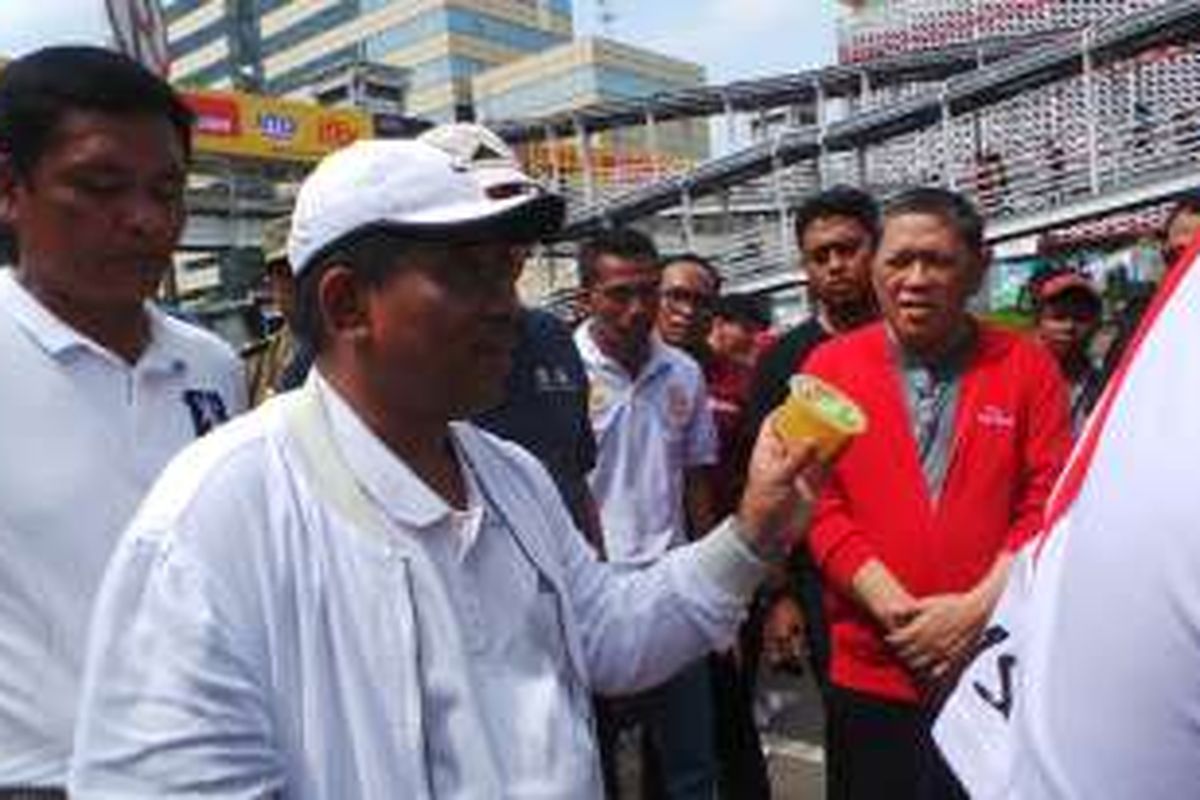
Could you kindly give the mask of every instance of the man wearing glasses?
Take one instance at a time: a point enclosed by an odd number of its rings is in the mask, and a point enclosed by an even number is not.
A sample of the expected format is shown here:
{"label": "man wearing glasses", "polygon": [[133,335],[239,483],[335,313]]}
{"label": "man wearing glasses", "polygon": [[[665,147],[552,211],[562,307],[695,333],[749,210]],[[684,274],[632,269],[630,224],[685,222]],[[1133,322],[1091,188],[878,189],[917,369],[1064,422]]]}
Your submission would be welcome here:
{"label": "man wearing glasses", "polygon": [[[704,378],[697,364],[683,352],[664,343],[655,332],[662,272],[655,246],[647,237],[631,229],[603,233],[583,246],[579,260],[580,276],[591,318],[576,331],[576,343],[588,371],[590,386],[589,411],[597,442],[597,463],[588,480],[600,511],[605,550],[609,560],[633,569],[657,562],[670,550],[687,542],[691,532],[710,530],[714,515],[705,469],[717,462],[718,445]],[[665,795],[674,798],[711,798],[716,784],[709,679],[704,660],[698,660],[632,703],[631,715],[646,725],[662,773]],[[606,720],[602,720],[602,746],[612,743]]]}

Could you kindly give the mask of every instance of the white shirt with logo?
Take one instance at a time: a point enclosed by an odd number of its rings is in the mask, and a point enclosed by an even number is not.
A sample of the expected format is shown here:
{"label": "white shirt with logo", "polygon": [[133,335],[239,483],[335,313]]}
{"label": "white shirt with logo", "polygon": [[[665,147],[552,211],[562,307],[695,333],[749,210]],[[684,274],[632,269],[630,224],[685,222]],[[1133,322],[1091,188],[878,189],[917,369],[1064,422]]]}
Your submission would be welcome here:
{"label": "white shirt with logo", "polygon": [[315,371],[303,389],[277,397],[180,454],[157,484],[118,548],[98,599],[70,786],[73,797],[262,797],[274,792],[307,800],[406,800],[507,797],[599,799],[602,795],[589,692],[621,693],[654,686],[697,655],[731,642],[748,598],[764,571],[731,526],[673,553],[649,570],[627,572],[599,563],[576,530],[548,474],[531,455],[464,422],[451,428],[470,491],[466,509],[452,509],[368,430],[345,401]]}
{"label": "white shirt with logo", "polygon": [[604,354],[596,344],[587,323],[578,328],[575,338],[589,376],[589,411],[597,442],[597,463],[588,480],[599,508],[607,558],[614,562],[645,563],[659,558],[669,549],[687,541],[688,534],[684,500],[684,473],[689,468],[715,464],[718,459],[718,440],[703,374],[693,358],[651,335],[650,356],[639,375],[633,377],[618,363]]}
{"label": "white shirt with logo", "polygon": [[57,319],[18,283],[11,269],[0,269],[0,504],[0,785],[64,785],[92,602],[110,554],[141,499],[168,460],[188,442],[246,406],[242,366],[230,348],[215,337],[148,307],[152,341],[134,366],[129,364]]}

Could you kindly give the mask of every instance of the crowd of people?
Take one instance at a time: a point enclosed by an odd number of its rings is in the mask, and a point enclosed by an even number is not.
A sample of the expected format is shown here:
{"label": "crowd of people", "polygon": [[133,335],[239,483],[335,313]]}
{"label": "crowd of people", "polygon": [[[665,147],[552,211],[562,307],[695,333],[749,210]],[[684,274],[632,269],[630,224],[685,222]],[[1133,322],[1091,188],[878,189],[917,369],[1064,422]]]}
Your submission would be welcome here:
{"label": "crowd of people", "polygon": [[[0,271],[0,710],[0,797],[595,798],[620,796],[619,754],[637,743],[644,797],[755,799],[772,795],[753,707],[759,663],[809,670],[824,699],[828,798],[937,800],[969,796],[932,734],[936,717],[979,651],[1019,555],[1042,534],[1061,471],[1110,380],[1144,336],[1147,302],[1125,308],[1105,354],[1095,352],[1105,299],[1084,273],[1047,269],[1030,282],[1034,328],[1021,332],[982,320],[967,308],[990,266],[982,216],[963,195],[941,188],[911,188],[883,201],[848,186],[821,191],[795,210],[795,233],[812,316],[780,332],[760,297],[722,293],[722,273],[699,253],[661,255],[650,237],[623,227],[581,241],[577,264],[586,317],[577,327],[518,301],[515,284],[532,248],[560,230],[565,202],[525,174],[503,141],[477,124],[442,125],[411,141],[362,140],[324,159],[303,182],[291,217],[268,226],[262,249],[283,326],[240,359],[217,337],[161,312],[153,302],[182,233],[193,116],[169,85],[126,57],[93,47],[50,47],[9,63],[0,79],[0,218],[15,234],[11,267]],[[833,384],[863,408],[870,426],[831,464],[809,443],[783,441],[770,422],[799,371]],[[1200,229],[1200,203],[1184,198],[1169,216],[1163,254],[1180,263]]]}

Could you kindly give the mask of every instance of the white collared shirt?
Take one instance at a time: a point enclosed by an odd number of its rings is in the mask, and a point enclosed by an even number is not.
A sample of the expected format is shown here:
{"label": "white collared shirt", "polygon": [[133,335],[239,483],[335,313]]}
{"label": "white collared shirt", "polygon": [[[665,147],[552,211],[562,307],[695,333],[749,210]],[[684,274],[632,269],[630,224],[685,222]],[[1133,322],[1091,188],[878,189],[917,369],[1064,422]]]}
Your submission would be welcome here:
{"label": "white collared shirt", "polygon": [[[470,671],[469,686],[475,690],[485,728],[488,750],[494,755],[505,790],[513,797],[576,798],[599,793],[601,776],[591,755],[590,696],[568,680],[571,671],[563,641],[557,635],[557,594],[524,554],[504,517],[487,498],[471,467],[462,470],[468,498],[466,509],[453,509],[371,433],[343,400],[318,377],[317,383],[339,448],[375,503],[429,556],[450,602],[451,618],[435,620],[420,604],[417,609],[418,626],[433,631],[453,626],[461,632]],[[428,750],[433,796],[440,798],[470,798],[472,769],[461,763],[464,755],[454,746],[455,709],[465,704],[460,685],[445,679],[450,667],[424,669],[419,676],[424,700],[426,729],[432,745]],[[431,635],[430,646],[421,649],[437,661],[441,656]],[[470,464],[469,455],[457,445],[460,464]]]}
{"label": "white collared shirt", "polygon": [[684,500],[684,474],[688,468],[715,464],[718,459],[718,439],[702,371],[689,355],[662,342],[656,334],[651,334],[650,355],[640,374],[634,377],[600,350],[592,335],[590,322],[576,330],[575,340],[589,375],[589,412],[597,442],[597,461],[588,481],[600,510],[606,555],[611,561],[641,563],[657,560],[667,550],[687,541],[688,534]]}
{"label": "white collared shirt", "polygon": [[151,329],[150,345],[133,366],[57,319],[17,282],[11,269],[0,269],[0,538],[0,785],[64,785],[89,616],[103,570],[121,532],[169,458],[224,414],[235,414],[245,407],[245,392],[241,366],[231,349],[212,336],[147,307]]}
{"label": "white collared shirt", "polygon": [[[548,474],[528,453],[466,424],[453,425],[453,440],[474,485],[466,511],[454,512],[371,433],[316,372],[303,390],[278,397],[184,452],[166,471],[125,536],[105,580],[93,626],[71,784],[72,797],[258,797],[277,790],[286,798],[380,800],[396,798],[598,798],[602,795],[587,692],[633,691],[656,684],[706,650],[729,644],[763,570],[731,527],[670,555],[652,569],[629,573],[598,563],[574,527]],[[309,402],[331,445],[317,458],[294,412]],[[346,482],[380,513],[372,525],[343,503]]]}

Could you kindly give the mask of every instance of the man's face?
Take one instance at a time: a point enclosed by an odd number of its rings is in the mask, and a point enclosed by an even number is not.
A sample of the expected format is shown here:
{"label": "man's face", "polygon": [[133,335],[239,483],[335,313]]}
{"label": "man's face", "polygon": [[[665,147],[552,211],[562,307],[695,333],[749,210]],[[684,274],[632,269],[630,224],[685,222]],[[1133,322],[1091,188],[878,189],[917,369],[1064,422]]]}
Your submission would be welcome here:
{"label": "man's face", "polygon": [[1175,215],[1167,229],[1163,249],[1163,255],[1167,268],[1175,266],[1185,253],[1200,232],[1200,213],[1192,213],[1184,211]]}
{"label": "man's face", "polygon": [[905,213],[889,217],[886,221],[880,246],[875,258],[873,271],[875,287],[885,319],[902,345],[918,353],[936,352],[949,344],[966,320],[966,304],[979,285],[983,270],[982,255],[971,251],[953,226],[937,215],[920,213]]}
{"label": "man's face", "polygon": [[753,358],[758,335],[762,331],[755,326],[737,320],[717,318],[714,322],[708,341],[711,349],[720,356],[738,361],[746,361]]}
{"label": "man's face", "polygon": [[645,346],[658,313],[661,272],[655,261],[628,259],[612,254],[600,254],[595,263],[595,280],[588,292],[588,302],[592,320],[592,331],[604,348],[619,353],[634,353]]}
{"label": "man's face", "polygon": [[1059,297],[1046,301],[1037,318],[1036,331],[1039,338],[1062,364],[1078,359],[1086,354],[1091,341],[1099,327],[1100,317],[1094,301],[1072,294],[1066,293]]}
{"label": "man's face", "polygon": [[822,305],[836,307],[857,306],[871,302],[871,262],[873,254],[873,243],[868,229],[855,218],[837,215],[816,218],[808,224],[803,233],[800,244],[811,291],[815,299]]}
{"label": "man's face", "polygon": [[663,339],[671,345],[691,350],[703,347],[712,326],[714,304],[717,298],[717,283],[704,267],[694,262],[678,261],[666,266],[662,273],[660,310],[658,316],[658,330]]}
{"label": "man's face", "polygon": [[169,265],[185,219],[183,198],[186,176],[185,156],[178,134],[166,118],[147,115],[116,115],[77,111],[64,115],[49,146],[28,176],[17,178],[7,166],[0,173],[0,213],[16,232],[19,245],[18,267],[39,287],[85,307],[128,308],[154,295]]}
{"label": "man's face", "polygon": [[420,398],[421,404],[436,413],[459,419],[493,407],[503,400],[512,351],[517,342],[519,305],[515,287],[523,262],[508,244],[493,244],[419,246],[403,253],[398,270],[368,294],[369,356],[374,382],[386,393]]}

